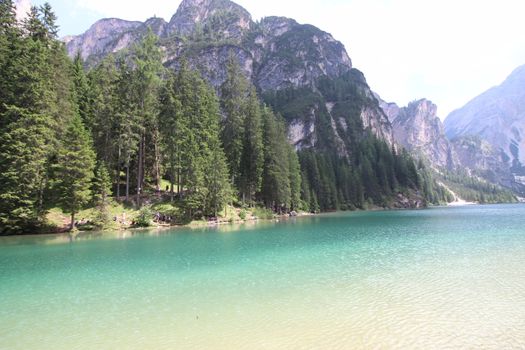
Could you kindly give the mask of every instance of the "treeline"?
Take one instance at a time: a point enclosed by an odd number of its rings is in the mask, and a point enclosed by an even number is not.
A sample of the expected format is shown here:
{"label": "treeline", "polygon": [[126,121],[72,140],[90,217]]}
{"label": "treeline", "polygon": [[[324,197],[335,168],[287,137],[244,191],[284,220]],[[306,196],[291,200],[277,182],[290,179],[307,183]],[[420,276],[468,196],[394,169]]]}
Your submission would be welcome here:
{"label": "treeline", "polygon": [[467,201],[481,203],[479,204],[502,203],[511,203],[516,201],[516,197],[512,192],[501,187],[487,182],[460,170],[461,171],[450,172],[446,172],[440,175],[441,180],[457,194],[461,198]]}
{"label": "treeline", "polygon": [[[164,193],[181,208],[187,217],[215,216],[228,203],[250,206],[260,203],[280,212],[299,209],[301,184],[300,168],[297,155],[287,141],[284,121],[260,103],[254,87],[244,78],[234,57],[228,62],[228,76],[220,92],[221,97],[183,60],[177,72],[168,71],[163,67],[156,37],[150,32],[124,55],[106,58],[99,66],[86,73],[79,55],[72,61],[68,58],[63,44],[57,40],[56,18],[48,4],[32,8],[27,20],[17,24],[13,2],[2,0],[0,10],[0,137],[0,233],[12,233],[35,230],[45,224],[45,215],[48,209],[57,206],[71,214],[71,228],[78,211],[88,205],[96,205],[103,211],[110,194],[139,208],[149,192]],[[170,182],[168,188],[160,188],[166,179]]]}
{"label": "treeline", "polygon": [[347,159],[342,158],[333,153],[317,153],[310,150],[300,151],[300,155],[303,182],[302,187],[302,197],[310,210],[315,211],[365,209],[373,205],[384,207],[390,207],[393,196],[399,193],[410,196],[409,190],[412,190],[427,202],[436,204],[446,202],[448,193],[436,183],[431,174],[421,162],[416,166],[414,160],[404,149],[399,152],[391,148],[383,141],[368,133],[356,146],[353,155]]}
{"label": "treeline", "polygon": [[80,117],[77,92],[74,83],[74,69],[62,45],[57,39],[56,18],[49,4],[32,8],[23,23],[17,23],[12,1],[1,0],[0,6],[0,233],[19,232],[41,226],[50,200],[73,214],[90,201],[95,159],[91,137]]}

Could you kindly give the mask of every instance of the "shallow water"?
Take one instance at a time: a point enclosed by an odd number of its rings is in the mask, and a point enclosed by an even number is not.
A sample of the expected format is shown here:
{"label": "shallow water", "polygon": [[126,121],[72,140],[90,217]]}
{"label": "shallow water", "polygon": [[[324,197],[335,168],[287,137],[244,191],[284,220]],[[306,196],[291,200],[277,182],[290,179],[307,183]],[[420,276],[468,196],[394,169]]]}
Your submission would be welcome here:
{"label": "shallow water", "polygon": [[0,349],[267,349],[474,348],[497,349],[525,348],[525,205],[500,205],[406,211],[331,214],[273,223],[194,230],[148,231],[83,236],[71,242],[63,236],[0,238]]}

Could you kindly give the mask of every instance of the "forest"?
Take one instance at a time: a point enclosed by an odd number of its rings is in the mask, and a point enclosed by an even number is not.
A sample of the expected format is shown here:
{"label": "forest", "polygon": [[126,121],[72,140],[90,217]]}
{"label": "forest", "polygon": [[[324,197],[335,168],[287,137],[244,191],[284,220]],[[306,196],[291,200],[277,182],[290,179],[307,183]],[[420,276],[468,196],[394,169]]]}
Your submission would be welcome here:
{"label": "forest", "polygon": [[77,213],[87,207],[97,208],[99,227],[112,220],[106,209],[111,201],[123,203],[138,210],[151,204],[152,200],[168,203],[177,210],[171,223],[181,223],[196,218],[211,218],[219,216],[227,206],[241,208],[263,207],[280,214],[295,211],[311,212],[365,208],[370,205],[387,206],[394,194],[415,192],[425,200],[437,203],[447,198],[437,189],[430,173],[404,150],[396,150],[366,131],[356,130],[351,157],[341,157],[327,150],[303,149],[298,151],[288,142],[286,124],[277,102],[265,104],[253,84],[242,74],[236,58],[231,54],[227,67],[227,79],[219,89],[213,89],[183,57],[175,71],[164,68],[156,36],[150,31],[129,50],[106,58],[94,68],[87,70],[80,56],[70,59],[57,35],[56,17],[49,3],[33,9],[22,23],[17,23],[12,1],[2,0],[0,10],[0,185],[0,234],[39,232],[45,229],[47,212],[55,207],[70,215],[70,228],[73,229]]}

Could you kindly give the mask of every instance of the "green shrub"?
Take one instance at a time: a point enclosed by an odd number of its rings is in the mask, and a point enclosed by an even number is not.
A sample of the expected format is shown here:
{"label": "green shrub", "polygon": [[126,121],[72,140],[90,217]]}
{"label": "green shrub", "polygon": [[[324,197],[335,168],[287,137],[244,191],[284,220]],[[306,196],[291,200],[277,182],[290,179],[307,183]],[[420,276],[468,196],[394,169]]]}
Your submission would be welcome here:
{"label": "green shrub", "polygon": [[242,209],[239,214],[239,216],[241,220],[245,220],[247,216],[247,213],[245,209]]}
{"label": "green shrub", "polygon": [[272,210],[264,208],[256,208],[253,213],[254,215],[255,216],[260,219],[273,219],[274,215],[272,211]]}
{"label": "green shrub", "polygon": [[152,210],[150,206],[145,206],[140,209],[138,216],[137,214],[137,216],[134,221],[134,226],[137,227],[148,227],[152,225],[152,219],[153,215]]}

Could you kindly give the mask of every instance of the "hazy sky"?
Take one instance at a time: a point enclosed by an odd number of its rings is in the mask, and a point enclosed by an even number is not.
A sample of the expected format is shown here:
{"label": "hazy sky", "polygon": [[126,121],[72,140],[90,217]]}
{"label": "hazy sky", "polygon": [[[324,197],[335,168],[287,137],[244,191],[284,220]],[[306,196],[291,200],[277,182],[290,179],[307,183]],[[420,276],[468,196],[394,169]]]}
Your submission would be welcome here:
{"label": "hazy sky", "polygon": [[[370,86],[386,100],[404,105],[413,100],[426,97],[438,105],[438,115],[443,119],[451,111],[462,106],[472,98],[491,87],[500,84],[516,67],[525,64],[525,1],[519,0],[238,0],[256,19],[271,15],[287,16],[295,19],[299,22],[312,24],[330,33],[345,45],[355,67],[363,71]],[[92,23],[103,17],[115,17],[131,20],[144,20],[154,15],[169,20],[178,7],[180,0],[155,0],[141,1],[119,0],[49,0],[58,16],[62,35],[78,34],[87,30]],[[45,1],[34,0],[34,4]]]}

